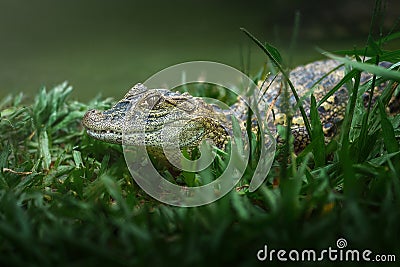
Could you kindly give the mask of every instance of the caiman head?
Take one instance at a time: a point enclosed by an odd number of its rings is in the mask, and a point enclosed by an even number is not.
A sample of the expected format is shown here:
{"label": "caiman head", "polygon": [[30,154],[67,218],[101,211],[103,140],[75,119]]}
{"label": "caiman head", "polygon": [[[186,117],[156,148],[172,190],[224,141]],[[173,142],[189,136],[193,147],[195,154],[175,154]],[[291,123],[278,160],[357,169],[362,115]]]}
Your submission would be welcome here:
{"label": "caiman head", "polygon": [[143,145],[153,147],[159,147],[178,142],[181,148],[198,146],[204,139],[211,139],[214,144],[219,147],[224,147],[228,140],[228,135],[226,129],[226,125],[227,121],[223,112],[213,105],[207,104],[203,99],[194,97],[186,93],[181,94],[177,92],[172,92],[166,89],[149,89],[141,84],[136,84],[125,96],[110,109],[104,111],[94,110],[90,110],[84,115],[82,123],[85,128],[88,135],[96,139],[111,143],[130,145]]}

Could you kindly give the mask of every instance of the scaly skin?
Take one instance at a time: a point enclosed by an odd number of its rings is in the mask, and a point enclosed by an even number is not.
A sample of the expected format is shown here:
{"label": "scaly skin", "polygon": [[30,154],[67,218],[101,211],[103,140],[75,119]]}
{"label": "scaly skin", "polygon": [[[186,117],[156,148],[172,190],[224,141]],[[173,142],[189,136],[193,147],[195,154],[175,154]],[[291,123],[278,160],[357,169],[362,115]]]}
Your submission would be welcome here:
{"label": "scaly skin", "polygon": [[[217,107],[205,103],[202,99],[193,97],[186,93],[183,94],[175,93],[165,89],[147,89],[143,84],[136,84],[123,98],[110,109],[102,112],[97,110],[91,110],[86,113],[82,121],[86,129],[89,136],[106,142],[113,143],[122,144],[123,132],[125,128],[125,144],[130,145],[144,145],[148,147],[162,147],[163,141],[165,145],[174,144],[177,140],[181,147],[193,147],[199,145],[203,139],[209,139],[213,141],[215,145],[221,148],[228,142],[228,136],[224,127],[230,127],[224,115],[218,112]],[[135,108],[130,110],[134,104]],[[128,125],[123,125],[129,121]]]}
{"label": "scaly skin", "polygon": [[[201,98],[197,98],[185,93],[181,94],[164,89],[149,89],[141,84],[137,84],[117,103],[110,109],[105,111],[91,110],[86,113],[82,122],[89,136],[106,142],[122,144],[122,132],[125,131],[125,143],[132,145],[145,145],[155,151],[162,147],[162,142],[179,143],[179,148],[188,148],[198,146],[203,139],[211,139],[217,147],[223,148],[228,141],[232,127],[227,120],[224,111],[215,106],[205,103]],[[342,121],[348,100],[348,91],[344,86],[324,102],[318,109],[325,136],[329,139],[337,133],[338,124]],[[327,73],[339,65],[335,60],[324,60],[297,67],[290,72],[290,78],[300,98],[308,94],[312,85]],[[296,103],[294,97],[290,96],[287,101],[283,101],[281,75],[274,80],[266,81],[267,90],[263,97],[267,104],[273,104],[274,123],[282,125],[285,121],[286,102],[293,107]],[[299,153],[310,141],[303,120],[299,112],[295,112],[292,121],[292,132],[295,138],[295,151]],[[321,100],[344,76],[344,67],[332,72],[317,85],[313,89],[313,93],[317,101]],[[247,108],[243,101],[238,101],[231,109],[246,122]],[[310,97],[304,97],[303,106],[309,117]],[[384,84],[376,87],[374,98],[382,93]],[[366,81],[372,77],[367,74],[362,74],[361,83]],[[390,110],[391,114],[398,112],[398,98],[393,98],[396,104],[397,110]],[[364,92],[363,99],[367,98],[368,94]],[[387,67],[390,63],[381,63]],[[163,125],[171,126],[163,129]]]}

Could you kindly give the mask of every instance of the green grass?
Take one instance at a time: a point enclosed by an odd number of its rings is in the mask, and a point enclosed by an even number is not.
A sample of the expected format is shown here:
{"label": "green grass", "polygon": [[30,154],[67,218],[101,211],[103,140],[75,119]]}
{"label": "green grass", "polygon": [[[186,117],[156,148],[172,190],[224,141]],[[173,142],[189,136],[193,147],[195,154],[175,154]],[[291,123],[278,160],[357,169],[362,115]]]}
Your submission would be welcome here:
{"label": "green grass", "polygon": [[[341,237],[347,240],[349,249],[370,249],[375,254],[395,254],[398,262],[400,245],[396,238],[400,233],[400,115],[388,116],[384,110],[399,76],[398,67],[391,71],[369,65],[377,60],[400,61],[400,50],[386,51],[381,48],[384,42],[399,37],[400,33],[396,33],[375,41],[370,39],[366,49],[337,52],[335,58],[352,67],[341,83],[349,85],[352,94],[339,136],[325,146],[321,126],[316,111],[321,102],[312,101],[309,128],[312,138],[311,144],[298,156],[294,155],[290,137],[286,136],[283,159],[274,163],[265,183],[254,193],[247,191],[249,173],[237,188],[221,199],[211,204],[195,208],[179,208],[162,204],[150,198],[133,181],[126,166],[121,147],[90,139],[83,131],[79,121],[87,110],[94,107],[104,109],[111,106],[112,100],[96,98],[87,104],[67,99],[72,89],[65,83],[49,90],[41,89],[33,103],[26,103],[22,94],[4,98],[0,103],[1,116],[0,125],[0,266],[175,266],[179,265],[196,266],[252,266],[258,263],[256,254],[266,243],[270,249],[319,249],[336,248],[336,240]],[[390,80],[382,96],[365,111],[360,98],[361,93],[372,88],[384,80]],[[267,44],[257,43],[282,71],[287,72],[278,50]],[[364,85],[358,83],[361,72],[366,70],[378,75],[372,82]],[[353,63],[339,56],[346,54],[361,57],[365,54],[371,58],[366,63]],[[186,173],[180,176],[183,182],[193,181],[193,177]],[[326,97],[338,90],[338,85]]]}

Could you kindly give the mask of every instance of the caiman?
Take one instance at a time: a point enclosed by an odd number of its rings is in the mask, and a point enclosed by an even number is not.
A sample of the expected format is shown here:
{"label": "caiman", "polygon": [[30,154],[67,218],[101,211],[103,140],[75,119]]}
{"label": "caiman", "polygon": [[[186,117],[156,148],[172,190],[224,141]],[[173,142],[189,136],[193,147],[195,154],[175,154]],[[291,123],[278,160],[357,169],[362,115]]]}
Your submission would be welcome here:
{"label": "caiman", "polygon": [[[150,89],[141,84],[136,84],[126,95],[111,108],[105,111],[89,110],[84,116],[82,122],[88,135],[96,139],[111,143],[122,144],[123,132],[127,133],[124,142],[133,145],[145,145],[156,150],[161,147],[162,142],[173,143],[178,141],[181,148],[198,146],[203,139],[211,139],[216,146],[223,148],[228,141],[232,125],[226,120],[226,112],[215,106],[207,103],[200,98],[194,97],[187,93],[172,92],[166,89]],[[321,100],[331,89],[341,81],[345,74],[345,66],[334,69],[340,65],[336,60],[322,60],[297,67],[290,72],[289,77],[302,102],[306,115],[310,117],[310,97],[306,95],[312,90],[317,102]],[[349,92],[346,83],[317,108],[325,136],[328,140],[337,134],[340,123],[343,119],[348,104]],[[286,119],[285,114],[288,106],[294,107],[296,103],[294,96],[289,95],[284,102],[282,94],[284,82],[282,76],[278,76],[263,83],[267,87],[264,98],[268,105],[272,105],[273,116],[275,124],[284,124]],[[291,126],[296,153],[301,152],[310,141],[303,119],[299,111],[294,111]],[[247,109],[243,101],[239,101],[231,107],[235,115],[246,121]],[[387,108],[389,113],[399,113],[399,96],[393,96]],[[375,87],[372,104],[375,100],[382,93],[388,82],[382,81]],[[372,75],[362,72],[361,79],[362,84],[371,81]],[[360,95],[366,107],[369,101],[369,90]],[[383,62],[379,64],[389,68],[391,63]],[[163,126],[169,125],[168,130],[163,132]],[[125,120],[129,111],[130,120]],[[393,91],[397,83],[392,85]],[[265,111],[261,116],[267,116]]]}

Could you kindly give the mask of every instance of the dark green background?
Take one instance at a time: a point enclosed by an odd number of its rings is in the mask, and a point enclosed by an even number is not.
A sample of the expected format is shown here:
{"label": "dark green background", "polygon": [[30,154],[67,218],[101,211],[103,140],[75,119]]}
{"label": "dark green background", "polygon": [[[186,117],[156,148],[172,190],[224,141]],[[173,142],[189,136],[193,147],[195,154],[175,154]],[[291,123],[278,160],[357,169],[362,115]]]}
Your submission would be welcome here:
{"label": "dark green background", "polygon": [[[98,93],[118,98],[135,83],[144,80],[163,68],[182,62],[196,60],[210,60],[227,64],[242,70],[250,52],[250,73],[255,73],[261,68],[265,58],[262,52],[249,41],[238,27],[245,27],[262,41],[267,40],[291,56],[293,64],[299,64],[323,57],[317,51],[315,47],[332,50],[364,45],[368,31],[370,18],[373,7],[373,1],[289,1],[262,1],[258,0],[242,1],[161,1],[134,1],[78,0],[60,1],[41,0],[35,1],[9,0],[0,0],[0,98],[11,92],[26,92],[28,96],[33,96],[42,85],[50,87],[65,80],[69,81],[75,88],[73,97],[83,100],[89,99]],[[297,40],[297,47],[289,54],[288,50],[296,11],[300,12],[300,28]],[[400,6],[396,1],[389,1],[385,21],[388,29],[393,24]]]}

